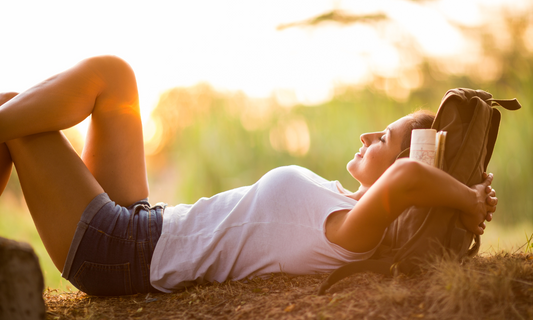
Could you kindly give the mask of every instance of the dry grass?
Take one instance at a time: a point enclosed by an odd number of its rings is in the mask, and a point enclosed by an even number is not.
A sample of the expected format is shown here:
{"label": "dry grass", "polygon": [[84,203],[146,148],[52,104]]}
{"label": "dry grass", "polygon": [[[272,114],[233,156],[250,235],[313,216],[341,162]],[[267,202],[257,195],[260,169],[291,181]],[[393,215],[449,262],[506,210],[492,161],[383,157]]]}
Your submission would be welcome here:
{"label": "dry grass", "polygon": [[196,287],[173,294],[148,294],[108,298],[89,296],[82,293],[61,293],[50,291],[45,293],[48,319],[256,319],[414,319],[533,319],[533,255],[500,253],[473,258],[462,266],[455,262],[443,260],[431,265],[421,274],[413,277],[401,276],[391,279],[371,273],[358,274],[343,280],[331,288],[325,296],[315,296],[317,288],[326,275],[291,277],[281,274],[272,275],[269,279],[254,279],[246,281],[228,281],[223,283]]}

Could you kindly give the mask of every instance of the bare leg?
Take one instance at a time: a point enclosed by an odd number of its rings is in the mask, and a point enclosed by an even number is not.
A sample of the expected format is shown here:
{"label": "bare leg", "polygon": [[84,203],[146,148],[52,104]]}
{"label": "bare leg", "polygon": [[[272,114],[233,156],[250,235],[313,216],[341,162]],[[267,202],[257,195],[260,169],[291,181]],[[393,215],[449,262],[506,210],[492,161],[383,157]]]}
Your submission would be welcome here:
{"label": "bare leg", "polygon": [[0,146],[0,195],[2,194],[7,184],[11,174],[13,164],[12,161],[11,156],[7,147],[5,143],[1,143]]}
{"label": "bare leg", "polygon": [[58,270],[62,270],[76,227],[85,208],[94,197],[104,191],[91,174],[65,137],[60,132],[54,131],[30,136],[6,142],[10,150],[18,174],[25,199],[41,239]]}
{"label": "bare leg", "polygon": [[104,56],[86,59],[72,68],[50,78],[18,95],[0,107],[0,143],[38,133],[63,130],[76,124],[92,114],[92,119],[82,157],[85,164],[99,183],[114,201],[125,206],[148,196],[148,188],[144,155],[142,129],[135,76],[129,65],[119,58],[111,56]]}
{"label": "bare leg", "polygon": [[83,160],[91,172],[113,201],[124,206],[128,206],[137,201],[148,197],[149,191],[146,170],[142,129],[136,80],[133,71],[124,61],[114,57],[103,57],[94,67],[105,84],[96,101],[92,114],[92,118],[82,156]]}
{"label": "bare leg", "polygon": [[[7,145],[20,178],[26,201],[44,244],[57,268],[61,271],[77,224],[87,204],[97,195],[105,191],[118,204],[127,205],[147,197],[148,193],[141,126],[135,77],[130,67],[119,58],[107,56],[88,59],[74,67],[49,79],[14,98],[0,107],[0,141],[7,138]],[[63,135],[58,131],[81,121],[91,113],[92,120],[81,160]]]}
{"label": "bare leg", "polygon": [[[12,169],[13,164],[12,161],[11,156],[7,147],[5,143],[0,143],[0,195],[2,194],[8,182]],[[14,92],[10,92],[8,93],[0,93],[0,106],[2,105],[18,94]]]}

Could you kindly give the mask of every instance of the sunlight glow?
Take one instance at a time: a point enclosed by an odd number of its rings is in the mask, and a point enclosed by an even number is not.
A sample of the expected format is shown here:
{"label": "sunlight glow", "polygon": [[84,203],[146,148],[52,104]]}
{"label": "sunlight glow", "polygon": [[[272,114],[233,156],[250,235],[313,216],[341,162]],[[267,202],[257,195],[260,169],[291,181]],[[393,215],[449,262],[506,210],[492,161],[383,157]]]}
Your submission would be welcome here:
{"label": "sunlight glow", "polygon": [[533,24],[531,25],[529,25],[524,34],[524,43],[526,48],[531,52],[533,52]]}
{"label": "sunlight glow", "polygon": [[[400,99],[423,82],[416,73],[409,73],[420,62],[399,51],[396,45],[402,45],[412,51],[420,50],[426,54],[444,59],[478,59],[476,45],[463,38],[457,26],[474,27],[489,17],[482,12],[487,8],[502,6],[511,12],[531,7],[526,0],[505,1],[501,0],[445,0],[426,2],[416,2],[405,0],[345,1],[293,0],[276,0],[261,2],[240,0],[156,1],[96,0],[89,2],[76,2],[64,0],[31,1],[5,1],[0,4],[0,10],[5,13],[0,21],[3,46],[0,52],[0,91],[21,91],[53,74],[65,69],[86,57],[102,54],[114,54],[127,60],[136,72],[144,122],[150,121],[150,114],[162,92],[176,86],[189,86],[202,82],[210,83],[215,89],[241,91],[252,97],[263,98],[274,95],[282,105],[306,104],[315,105],[331,99],[335,86],[370,82],[375,74],[390,79],[409,74],[408,80],[391,80],[384,83],[387,92]],[[277,30],[278,25],[309,19],[333,9],[343,10],[353,14],[384,13],[392,20],[392,24],[362,24],[342,25],[330,23]],[[458,73],[466,71],[472,62],[443,67],[447,72]],[[481,77],[491,79],[497,76],[499,66],[490,65]],[[147,137],[153,136],[152,124],[145,125]],[[533,47],[529,39],[525,39],[528,48]],[[80,127],[83,132],[87,126],[85,122]]]}
{"label": "sunlight glow", "polygon": [[269,137],[272,147],[277,151],[285,151],[294,156],[302,156],[306,155],[310,147],[310,136],[308,126],[304,118],[294,118],[287,122],[278,124],[278,126],[271,129]]}

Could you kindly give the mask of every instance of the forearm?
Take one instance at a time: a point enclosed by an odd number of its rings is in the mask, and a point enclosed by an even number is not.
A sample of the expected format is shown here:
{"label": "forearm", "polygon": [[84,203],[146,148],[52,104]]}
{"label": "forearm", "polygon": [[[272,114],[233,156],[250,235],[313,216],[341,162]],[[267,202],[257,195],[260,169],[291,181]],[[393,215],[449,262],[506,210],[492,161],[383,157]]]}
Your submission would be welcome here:
{"label": "forearm", "polygon": [[482,183],[472,186],[465,185],[443,171],[432,167],[407,160],[403,160],[391,168],[387,178],[384,173],[383,181],[391,184],[391,192],[388,200],[391,204],[391,209],[387,217],[382,221],[390,223],[395,219],[406,209],[411,206],[417,206],[428,207],[441,206],[461,210],[459,217],[465,228],[471,232],[482,235],[485,227],[484,220],[490,221],[493,213],[496,209],[497,201],[494,190],[490,186],[492,175],[484,175]]}
{"label": "forearm", "polygon": [[375,247],[382,237],[386,228],[406,209],[412,206],[420,206],[424,207],[441,206],[449,207],[463,211],[461,219],[469,231],[479,234],[483,233],[481,225],[488,213],[494,211],[497,199],[492,203],[485,205],[488,192],[482,191],[487,188],[491,180],[487,180],[474,188],[469,188],[445,172],[435,168],[406,159],[398,161],[386,170],[384,174],[376,181],[362,197],[355,207],[349,212],[338,231],[334,242],[349,250],[357,252],[364,252]]}
{"label": "forearm", "polygon": [[[409,168],[405,174],[401,175],[402,179],[408,179],[407,186],[403,192],[398,192],[394,201],[398,201],[398,204],[404,209],[413,205],[426,207],[437,206],[443,206],[452,208],[467,212],[476,206],[476,194],[474,190],[460,182],[452,176],[441,170],[434,167],[416,163],[409,163],[413,168]],[[398,184],[402,187],[402,182]],[[406,162],[404,159],[400,161]]]}
{"label": "forearm", "polygon": [[428,166],[412,160],[399,160],[388,169],[365,194],[354,209],[364,212],[353,217],[363,220],[365,224],[377,226],[384,229],[409,207],[414,206],[430,207],[435,206],[443,206],[469,212],[476,206],[476,193],[471,189],[440,169]]}

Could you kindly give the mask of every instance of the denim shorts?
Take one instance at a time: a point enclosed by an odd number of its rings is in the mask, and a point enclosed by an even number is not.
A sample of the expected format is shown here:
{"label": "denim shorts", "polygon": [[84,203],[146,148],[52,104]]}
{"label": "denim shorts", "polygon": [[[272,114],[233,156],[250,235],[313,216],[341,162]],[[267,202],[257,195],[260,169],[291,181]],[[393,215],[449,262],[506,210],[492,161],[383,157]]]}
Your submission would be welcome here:
{"label": "denim shorts", "polygon": [[78,224],[65,264],[62,276],[68,280],[79,290],[91,295],[105,296],[116,295],[126,295],[138,293],[159,292],[150,285],[150,267],[152,255],[162,230],[162,217],[166,204],[159,203],[151,207],[147,200],[141,200],[128,207],[123,207],[115,204],[105,192],[94,198],[86,208]]}

